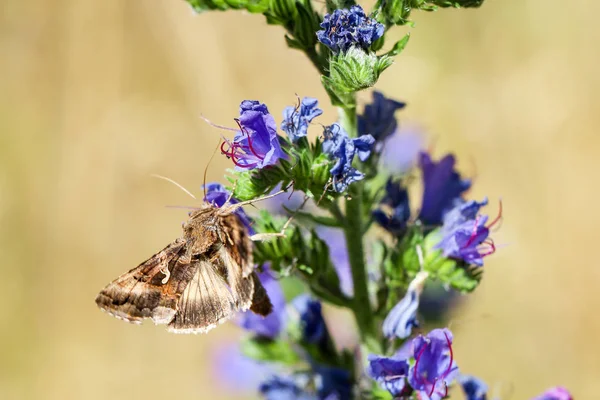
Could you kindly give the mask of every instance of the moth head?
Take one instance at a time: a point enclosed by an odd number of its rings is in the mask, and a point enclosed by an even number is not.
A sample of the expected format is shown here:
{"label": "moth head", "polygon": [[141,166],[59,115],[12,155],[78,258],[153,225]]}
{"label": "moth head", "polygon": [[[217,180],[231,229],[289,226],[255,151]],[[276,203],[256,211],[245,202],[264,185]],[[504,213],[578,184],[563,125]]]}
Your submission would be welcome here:
{"label": "moth head", "polygon": [[219,229],[218,216],[216,212],[217,208],[209,206],[192,212],[188,221],[184,223],[183,228],[184,236],[187,241],[191,243],[191,248],[192,254],[199,254],[204,252],[212,246],[219,236],[217,230]]}

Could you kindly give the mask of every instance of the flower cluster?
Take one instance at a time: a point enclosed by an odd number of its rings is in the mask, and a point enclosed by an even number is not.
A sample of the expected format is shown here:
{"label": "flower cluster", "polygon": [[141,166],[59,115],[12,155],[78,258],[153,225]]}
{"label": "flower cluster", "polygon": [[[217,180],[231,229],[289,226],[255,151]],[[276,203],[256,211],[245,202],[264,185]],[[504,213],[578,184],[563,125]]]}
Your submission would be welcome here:
{"label": "flower cluster", "polygon": [[323,29],[316,33],[319,41],[331,49],[332,52],[337,53],[346,51],[354,45],[367,51],[373,42],[382,37],[385,29],[384,25],[379,23],[375,20],[366,16],[364,11],[361,6],[356,5],[348,9],[337,9],[331,14],[326,14],[320,26]]}
{"label": "flower cluster", "polygon": [[[448,397],[450,386],[460,387],[468,400],[488,399],[488,386],[477,377],[459,373],[452,332],[445,327],[446,313],[458,294],[475,291],[485,271],[483,260],[497,250],[490,235],[503,216],[501,203],[497,217],[491,218],[483,212],[488,200],[477,201],[467,196],[473,182],[458,171],[456,157],[450,153],[438,158],[425,149],[421,134],[402,130],[395,115],[407,105],[374,90],[372,102],[362,107],[356,92],[375,86],[380,76],[407,45],[409,35],[390,45],[385,36],[392,26],[408,24],[412,9],[432,10],[438,7],[478,7],[483,0],[379,2],[369,13],[348,1],[326,1],[327,15],[314,8],[312,2],[231,0],[188,0],[196,10],[237,8],[266,15],[268,23],[285,27],[287,45],[306,54],[321,76],[321,82],[340,119],[324,126],[317,122],[323,112],[316,98],[305,97],[285,109],[279,126],[265,104],[255,100],[241,101],[234,138],[225,140],[220,151],[234,163],[227,188],[214,182],[205,186],[205,201],[215,207],[270,198],[269,208],[248,215],[240,208],[234,212],[255,240],[251,254],[245,254],[247,264],[256,263],[257,274],[251,275],[257,289],[259,279],[265,291],[250,288],[253,302],[269,297],[273,311],[265,317],[246,312],[233,318],[243,335],[239,350],[220,357],[220,374],[235,378],[231,386],[239,387],[241,376],[265,399],[342,400],[365,399],[441,400]],[[531,400],[573,400],[567,389],[557,386]],[[232,282],[231,266],[215,266],[224,282]],[[435,324],[438,328],[419,332],[420,326]],[[430,318],[426,308],[434,308],[437,320]],[[272,196],[283,191],[288,200]],[[310,133],[317,123],[322,130]],[[434,287],[434,301],[427,299]],[[345,321],[350,314],[355,324]],[[389,50],[378,53],[385,44]]]}

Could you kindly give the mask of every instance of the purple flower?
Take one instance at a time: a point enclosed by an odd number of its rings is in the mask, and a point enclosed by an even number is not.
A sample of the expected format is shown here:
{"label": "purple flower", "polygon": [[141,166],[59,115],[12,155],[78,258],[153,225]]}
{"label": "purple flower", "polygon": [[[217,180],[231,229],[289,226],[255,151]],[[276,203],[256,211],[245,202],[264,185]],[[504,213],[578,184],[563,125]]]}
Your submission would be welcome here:
{"label": "purple flower", "polygon": [[481,380],[473,376],[467,375],[461,375],[458,380],[461,385],[466,398],[466,400],[487,400],[487,396],[488,388],[486,384]]}
{"label": "purple flower", "polygon": [[343,231],[340,229],[318,226],[317,231],[320,238],[325,241],[329,248],[330,258],[337,273],[340,284],[340,288],[343,293],[348,296],[353,296],[353,284],[346,243]]}
{"label": "purple flower", "polygon": [[308,343],[318,343],[327,338],[327,328],[322,313],[322,307],[320,302],[313,299],[309,294],[303,294],[296,297],[291,304],[298,313],[300,318],[300,324],[302,335],[302,340]]}
{"label": "purple flower", "polygon": [[238,393],[255,391],[257,386],[263,381],[265,377],[275,373],[275,369],[273,364],[263,363],[245,356],[240,352],[238,343],[230,343],[224,346],[220,346],[211,353],[212,365],[211,371],[214,375],[215,381],[224,389]]}
{"label": "purple flower", "polygon": [[435,329],[425,336],[420,335],[413,340],[415,364],[410,369],[408,376],[408,381],[413,389],[419,393],[423,399],[440,400],[447,395],[447,387],[454,380],[458,374],[458,368],[454,362],[452,346],[453,335],[447,328],[442,329]]}
{"label": "purple flower", "polygon": [[315,366],[315,371],[318,375],[317,384],[317,391],[319,399],[328,400],[350,400],[352,397],[352,387],[350,374],[347,370],[331,367]]}
{"label": "purple flower", "polygon": [[264,267],[263,273],[259,273],[259,277],[273,305],[273,312],[265,317],[260,316],[253,313],[241,313],[239,318],[238,323],[242,328],[259,336],[273,339],[279,336],[285,324],[286,317],[285,306],[286,306],[284,294],[280,284],[272,275],[272,273],[268,267]]}
{"label": "purple flower", "polygon": [[424,147],[424,136],[421,130],[414,128],[399,128],[382,143],[381,158],[382,164],[391,174],[398,175],[403,175],[408,173],[416,164],[420,153]]}
{"label": "purple flower", "polygon": [[389,338],[396,337],[404,339],[410,336],[413,327],[419,327],[416,315],[419,305],[419,298],[424,286],[426,280],[428,276],[428,272],[419,272],[410,284],[406,294],[403,298],[389,313],[384,320],[382,329],[385,337]]}
{"label": "purple flower", "polygon": [[339,124],[335,123],[324,129],[323,135],[325,139],[322,146],[323,152],[336,161],[330,171],[333,181],[334,190],[338,192],[343,192],[347,190],[348,186],[352,183],[363,179],[364,175],[356,169],[352,167],[354,156],[358,155],[360,161],[366,161],[370,155],[374,139],[371,135],[363,135],[357,138],[349,138],[347,134]]}
{"label": "purple flower", "polygon": [[386,185],[386,193],[379,206],[372,214],[375,221],[385,229],[395,235],[400,236],[406,231],[407,223],[410,218],[410,210],[409,199],[407,190],[398,183],[396,183],[390,178]]}
{"label": "purple flower", "polygon": [[358,130],[360,134],[371,134],[378,143],[386,140],[396,129],[398,124],[394,114],[397,110],[402,109],[407,105],[405,103],[386,98],[381,92],[373,91],[373,102],[365,106],[363,114],[358,116]]}
{"label": "purple flower", "polygon": [[310,97],[304,97],[299,107],[286,107],[283,112],[283,121],[280,128],[286,133],[292,142],[296,142],[300,138],[306,136],[309,123],[315,118],[323,113],[322,109],[318,108],[318,100]]}
{"label": "purple flower", "polygon": [[408,361],[404,359],[390,358],[373,355],[369,355],[368,360],[367,375],[377,382],[380,386],[391,393],[394,398],[399,397],[410,392],[410,387],[407,386],[406,381],[409,371],[409,365]]}
{"label": "purple flower", "polygon": [[320,26],[323,30],[317,31],[317,39],[331,49],[333,53],[346,52],[350,47],[355,46],[368,50],[372,43],[383,35],[385,27],[373,19],[366,16],[361,6],[355,5],[349,9],[337,9],[331,14],[326,14],[323,21]]}
{"label": "purple flower", "polygon": [[487,204],[487,199],[481,202],[471,201],[458,201],[453,209],[447,212],[444,218],[444,224],[441,231],[442,237],[440,241],[434,248],[443,250],[444,256],[461,260],[469,264],[479,266],[483,266],[483,257],[495,253],[495,246],[492,240],[488,239],[490,228],[498,222],[501,217],[501,209],[497,218],[491,223],[487,225],[488,216],[478,214],[480,208]]}
{"label": "purple flower", "polygon": [[563,387],[558,386],[550,389],[538,396],[531,400],[572,400],[573,398],[567,389]]}
{"label": "purple flower", "polygon": [[[222,185],[218,183],[209,183],[203,186],[206,192],[206,194],[203,201],[211,204],[216,207],[221,208],[229,200],[229,204],[235,204],[239,202],[231,197],[231,193]],[[255,233],[251,226],[252,222],[251,220],[242,208],[238,208],[235,213],[251,234]]]}
{"label": "purple flower", "polygon": [[319,400],[317,396],[311,394],[302,389],[293,379],[285,377],[273,376],[272,377],[260,385],[259,390],[264,399],[269,400]]}
{"label": "purple flower", "polygon": [[[256,168],[261,169],[267,166],[276,164],[280,158],[287,157],[280,147],[276,124],[273,117],[268,111],[267,106],[257,101],[245,100],[240,104],[240,117],[237,121],[241,131],[237,133],[232,142],[227,141],[222,144],[221,149],[222,153],[233,160],[237,170],[251,170]],[[226,145],[230,145],[228,149],[224,149]]]}
{"label": "purple flower", "polygon": [[471,181],[463,179],[454,168],[455,164],[454,156],[448,155],[443,158],[438,162],[434,162],[427,153],[423,152],[420,155],[420,166],[422,170],[424,190],[422,204],[419,219],[426,225],[438,225],[442,223],[442,219],[444,215],[453,205],[456,200],[460,198],[461,194],[471,187]]}

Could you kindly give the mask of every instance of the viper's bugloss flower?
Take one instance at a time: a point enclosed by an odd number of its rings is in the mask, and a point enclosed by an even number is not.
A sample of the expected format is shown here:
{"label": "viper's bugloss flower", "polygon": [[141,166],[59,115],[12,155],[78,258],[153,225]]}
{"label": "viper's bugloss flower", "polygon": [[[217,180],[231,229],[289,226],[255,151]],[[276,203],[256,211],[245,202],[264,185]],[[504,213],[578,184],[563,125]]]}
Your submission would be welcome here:
{"label": "viper's bugloss flower", "polygon": [[352,393],[351,374],[346,370],[333,367],[315,366],[314,368],[318,378],[316,382],[318,398],[325,400],[350,400],[352,397]]}
{"label": "viper's bugloss flower", "polygon": [[419,272],[410,284],[406,294],[403,298],[397,305],[393,307],[384,320],[382,329],[385,337],[389,338],[396,337],[404,339],[410,336],[413,327],[418,327],[417,314],[419,303],[419,298],[424,286],[426,280],[428,276],[428,272]]}
{"label": "viper's bugloss flower", "polygon": [[238,323],[242,328],[259,336],[273,339],[277,337],[283,329],[286,321],[286,304],[284,294],[279,281],[272,276],[272,272],[269,268],[265,266],[263,272],[259,273],[259,278],[269,297],[273,306],[273,311],[266,317],[260,316],[253,313],[246,312],[241,314]]}
{"label": "viper's bugloss flower", "polygon": [[373,91],[373,102],[365,106],[363,114],[358,116],[358,128],[359,134],[369,134],[373,136],[377,143],[381,143],[394,133],[398,125],[395,116],[396,111],[404,108],[407,104],[395,100],[386,98],[381,92]]}
{"label": "viper's bugloss flower", "polygon": [[269,400],[319,400],[317,396],[309,393],[303,389],[292,379],[286,377],[272,376],[272,377],[260,385],[259,390],[264,399]]}
{"label": "viper's bugloss flower", "polygon": [[[393,132],[382,144],[381,157],[381,162],[384,168],[393,175],[406,175],[417,163],[419,156],[425,145],[425,137],[420,129],[413,127],[406,128],[402,127]],[[379,144],[380,143],[376,143],[376,150]]]}
{"label": "viper's bugloss flower", "polygon": [[339,279],[341,292],[350,297],[353,296],[353,284],[351,270],[344,232],[341,229],[319,226],[316,230],[319,237],[326,242],[329,248],[330,258],[333,264]]}
{"label": "viper's bugloss flower", "polygon": [[284,109],[283,114],[283,120],[280,128],[286,133],[292,142],[296,142],[298,139],[307,135],[308,125],[312,120],[323,113],[322,109],[318,108],[318,100],[314,98],[304,97],[298,107],[289,106]]}
{"label": "viper's bugloss flower", "polygon": [[408,376],[408,381],[413,389],[426,399],[435,400],[440,400],[446,397],[449,384],[455,379],[459,372],[453,356],[452,343],[453,335],[447,328],[442,329],[435,329],[425,336],[420,335],[413,340],[415,364],[410,369]]}
{"label": "viper's bugloss flower", "polygon": [[[231,197],[231,193],[222,185],[218,183],[209,183],[203,186],[205,190],[206,194],[203,201],[211,204],[216,207],[220,208],[229,200],[229,204],[235,204],[239,202],[236,199]],[[252,222],[251,220],[242,208],[238,208],[235,213],[251,234],[255,233],[251,226]]]}
{"label": "viper's bugloss flower", "polygon": [[[221,147],[221,152],[233,161],[237,170],[245,170],[260,169],[270,165],[276,164],[280,158],[285,158],[286,156],[280,146],[276,123],[273,117],[269,112],[265,104],[251,100],[244,100],[240,106],[240,116],[237,121],[241,130],[237,133],[232,142],[228,141],[224,142]],[[230,146],[226,149],[226,145]]]}
{"label": "viper's bugloss flower", "polygon": [[481,202],[471,201],[458,201],[453,209],[447,212],[444,218],[444,224],[441,231],[442,240],[434,247],[443,251],[444,256],[461,260],[467,263],[479,266],[483,266],[483,258],[494,253],[496,249],[493,240],[489,239],[490,228],[500,220],[501,216],[501,208],[498,216],[494,221],[487,225],[488,216],[478,214],[481,207],[487,205],[487,199]]}
{"label": "viper's bugloss flower", "polygon": [[532,399],[533,400],[572,400],[573,398],[567,389],[563,387],[555,387],[548,390],[542,394]]}
{"label": "viper's bugloss flower", "polygon": [[455,159],[453,155],[447,155],[438,162],[433,161],[428,153],[422,152],[419,161],[422,171],[424,191],[422,204],[419,219],[426,225],[438,225],[442,223],[442,219],[444,215],[453,205],[456,200],[460,198],[461,194],[471,187],[471,180],[463,179],[455,169]]}
{"label": "viper's bugloss flower", "polygon": [[395,182],[390,178],[386,184],[386,193],[378,207],[372,214],[375,221],[382,227],[395,235],[400,236],[406,231],[407,224],[410,218],[410,207],[408,193],[406,189],[397,182]]}
{"label": "viper's bugloss flower", "polygon": [[322,29],[317,32],[317,37],[319,41],[331,49],[333,53],[345,52],[353,46],[368,50],[372,43],[383,35],[385,28],[383,24],[379,23],[374,19],[366,16],[361,6],[356,5],[348,9],[337,9],[331,14],[325,14],[323,22],[319,25]]}
{"label": "viper's bugloss flower", "polygon": [[457,378],[462,388],[466,398],[466,400],[487,400],[488,386],[480,379],[473,376],[467,375],[462,375]]}
{"label": "viper's bugloss flower", "polygon": [[221,344],[212,351],[210,355],[212,361],[210,371],[218,385],[226,390],[237,394],[250,393],[255,392],[257,387],[266,377],[276,373],[277,367],[275,364],[263,362],[247,357],[240,352],[239,343],[228,343],[224,345]]}
{"label": "viper's bugloss flower", "polygon": [[355,155],[358,155],[360,161],[366,161],[370,155],[374,139],[371,135],[363,135],[357,138],[349,138],[344,129],[339,124],[335,123],[324,128],[324,139],[322,147],[324,153],[328,155],[331,159],[335,160],[335,164],[330,170],[332,177],[334,190],[338,192],[343,192],[347,190],[348,186],[352,183],[363,179],[364,175],[351,166]]}
{"label": "viper's bugloss flower", "polygon": [[296,310],[299,315],[301,331],[303,340],[309,343],[317,343],[323,339],[327,333],[327,328],[322,313],[322,307],[320,302],[314,299],[309,294],[303,294],[296,297],[292,302],[292,307]]}
{"label": "viper's bugloss flower", "polygon": [[406,381],[409,371],[409,364],[407,360],[403,359],[391,358],[373,355],[369,355],[368,360],[367,375],[377,382],[381,387],[388,391],[396,398],[408,393],[410,393],[410,387],[407,386]]}

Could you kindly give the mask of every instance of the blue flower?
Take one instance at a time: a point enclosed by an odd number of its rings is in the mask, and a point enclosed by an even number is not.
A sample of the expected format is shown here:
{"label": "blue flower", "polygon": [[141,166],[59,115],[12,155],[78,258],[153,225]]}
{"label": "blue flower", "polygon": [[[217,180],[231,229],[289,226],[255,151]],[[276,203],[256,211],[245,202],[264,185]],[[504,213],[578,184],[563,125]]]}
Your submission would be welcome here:
{"label": "blue flower", "polygon": [[241,313],[238,323],[242,328],[259,336],[271,339],[277,338],[285,326],[286,316],[285,308],[286,304],[284,294],[279,281],[274,278],[269,268],[265,266],[263,272],[259,274],[259,278],[269,297],[273,306],[273,311],[268,316],[264,317],[251,313]]}
{"label": "blue flower", "polygon": [[486,226],[488,220],[488,216],[478,214],[480,207],[487,205],[487,199],[481,202],[471,201],[458,201],[453,209],[447,212],[444,218],[444,224],[441,231],[442,238],[435,248],[441,249],[446,257],[458,259],[470,264],[478,266],[483,266],[483,257],[495,253],[495,246],[493,241],[488,238],[490,232],[490,228],[498,222],[501,216],[501,209],[499,215],[493,222]]}
{"label": "blue flower", "polygon": [[397,110],[405,108],[406,104],[395,100],[386,98],[381,92],[373,91],[373,102],[365,106],[363,114],[358,116],[358,130],[360,134],[371,134],[378,143],[386,140],[389,136],[393,134],[397,127],[397,121],[394,114]]}
{"label": "blue flower", "polygon": [[403,298],[389,313],[384,320],[382,329],[385,337],[389,338],[396,337],[404,339],[410,336],[413,327],[419,327],[416,315],[419,305],[419,298],[424,286],[426,280],[428,276],[428,272],[419,272],[410,284],[406,294]]}
{"label": "blue flower", "polygon": [[254,392],[260,383],[264,380],[265,376],[269,376],[276,372],[276,364],[264,363],[248,357],[244,356],[240,351],[238,343],[229,343],[215,348],[210,355],[212,361],[210,370],[219,386],[220,387],[236,394],[250,393]]}
{"label": "blue flower", "polygon": [[452,346],[453,335],[447,328],[442,329],[435,329],[425,336],[420,335],[413,340],[415,364],[411,366],[408,376],[408,381],[413,389],[418,392],[423,399],[440,400],[446,397],[449,384],[455,379],[458,374],[458,368],[454,362]]}
{"label": "blue flower", "polygon": [[291,304],[298,313],[300,318],[300,324],[302,335],[302,340],[308,343],[318,343],[327,338],[328,332],[322,313],[322,307],[320,302],[313,299],[309,294],[303,294],[296,297]]}
{"label": "blue flower", "polygon": [[353,295],[353,284],[348,252],[344,235],[343,230],[339,229],[320,226],[317,229],[317,233],[321,239],[325,241],[329,248],[330,258],[338,276],[341,292],[350,297]]}
{"label": "blue flower", "polygon": [[376,222],[384,228],[395,235],[400,236],[406,231],[407,223],[410,218],[410,210],[409,199],[407,190],[398,183],[395,183],[391,178],[387,181],[386,188],[386,194],[380,203],[379,208],[373,211],[373,217]]}
{"label": "blue flower", "polygon": [[434,162],[427,153],[422,152],[420,155],[420,166],[422,170],[424,189],[423,198],[419,219],[426,225],[438,225],[442,223],[442,219],[444,215],[453,205],[456,200],[460,198],[461,194],[471,187],[471,180],[462,179],[454,168],[455,164],[454,156],[448,155],[443,158],[438,162]]}
{"label": "blue flower", "polygon": [[381,160],[383,167],[393,175],[406,175],[416,164],[420,154],[424,147],[424,136],[421,130],[414,128],[403,128],[398,129],[381,144]]}
{"label": "blue flower", "polygon": [[488,388],[486,384],[482,380],[477,378],[473,376],[466,375],[462,375],[457,379],[461,385],[467,400],[487,400],[487,396]]}
{"label": "blue flower", "polygon": [[317,391],[319,399],[328,400],[350,400],[352,397],[352,385],[350,373],[346,370],[332,367],[316,366],[315,371],[318,375],[316,382]]}
{"label": "blue flower", "polygon": [[410,387],[407,386],[406,381],[409,371],[409,365],[408,361],[404,359],[390,358],[373,355],[369,355],[368,360],[367,375],[377,382],[383,388],[388,391],[396,398],[408,393],[410,393]]}
{"label": "blue flower", "polygon": [[286,377],[274,376],[269,379],[260,385],[259,390],[262,396],[267,400],[319,400],[318,396],[308,393],[303,389],[292,379]]}
{"label": "blue flower", "polygon": [[572,400],[573,398],[567,389],[563,387],[555,387],[548,390],[542,394],[532,399],[533,400]]}
{"label": "blue flower", "polygon": [[[203,200],[218,208],[222,207],[229,200],[229,204],[235,204],[239,202],[235,199],[230,197],[231,193],[222,185],[218,183],[209,183],[203,186],[205,190],[206,194]],[[246,227],[251,235],[254,231],[251,226],[252,224],[251,220],[242,208],[239,208],[234,212]]]}
{"label": "blue flower", "polygon": [[283,112],[283,121],[280,128],[286,133],[292,142],[296,142],[300,138],[306,136],[309,123],[315,118],[323,113],[322,109],[318,108],[318,100],[310,97],[304,97],[299,107],[286,107]]}
{"label": "blue flower", "polygon": [[[280,158],[287,157],[280,147],[276,124],[273,117],[268,111],[267,106],[257,101],[244,100],[240,106],[240,117],[237,121],[241,131],[237,133],[232,142],[224,142],[221,148],[222,153],[231,158],[236,166],[236,170],[244,170],[261,169],[267,166],[276,164]],[[228,149],[224,149],[226,145],[230,145]]]}
{"label": "blue flower", "polygon": [[323,152],[336,161],[330,172],[332,176],[334,190],[338,192],[343,192],[347,190],[348,186],[352,183],[363,179],[364,175],[356,169],[352,167],[354,156],[358,155],[360,161],[366,161],[370,155],[374,139],[371,135],[363,135],[357,138],[351,139],[339,124],[335,123],[324,129],[323,135],[325,139],[322,146]]}
{"label": "blue flower", "polygon": [[355,46],[368,50],[372,43],[378,39],[383,35],[385,27],[372,18],[367,17],[361,6],[355,5],[349,9],[337,9],[331,14],[326,14],[323,21],[320,26],[323,30],[317,31],[317,39],[331,49],[333,53],[346,52],[350,47]]}

